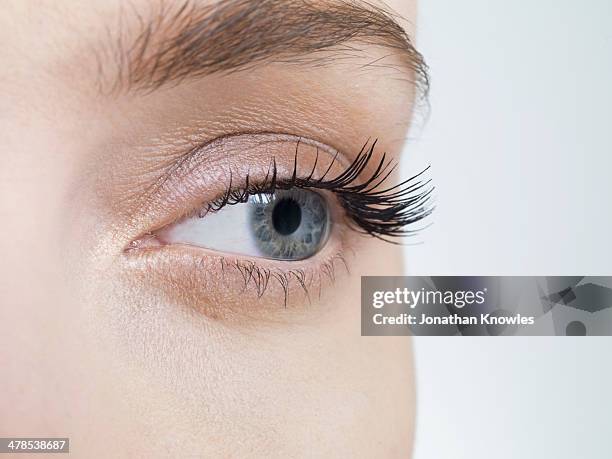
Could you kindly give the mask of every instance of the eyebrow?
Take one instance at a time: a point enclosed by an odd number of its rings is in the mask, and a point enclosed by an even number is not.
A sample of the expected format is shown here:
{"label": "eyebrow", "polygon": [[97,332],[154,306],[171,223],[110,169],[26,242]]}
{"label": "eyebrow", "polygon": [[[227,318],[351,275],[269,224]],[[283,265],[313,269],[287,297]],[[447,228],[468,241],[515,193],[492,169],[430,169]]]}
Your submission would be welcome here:
{"label": "eyebrow", "polygon": [[[132,12],[136,18],[136,33],[126,33],[127,20],[123,15],[118,28],[119,32],[110,48],[110,54],[115,57],[117,73],[112,79],[110,92],[138,90],[150,91],[166,85],[217,73],[242,71],[268,62],[320,66],[332,64],[344,58],[359,55],[364,51],[358,45],[377,45],[388,49],[392,55],[397,56],[422,94],[426,94],[428,87],[428,71],[422,55],[415,48],[406,32],[398,23],[398,16],[384,8],[363,0],[330,0],[313,2],[308,0],[222,0],[209,4],[188,0],[178,6],[171,6],[161,1],[158,9],[146,19],[133,8]],[[100,74],[107,68],[102,62],[104,52],[97,54]],[[376,66],[380,61],[375,61],[368,65]]]}

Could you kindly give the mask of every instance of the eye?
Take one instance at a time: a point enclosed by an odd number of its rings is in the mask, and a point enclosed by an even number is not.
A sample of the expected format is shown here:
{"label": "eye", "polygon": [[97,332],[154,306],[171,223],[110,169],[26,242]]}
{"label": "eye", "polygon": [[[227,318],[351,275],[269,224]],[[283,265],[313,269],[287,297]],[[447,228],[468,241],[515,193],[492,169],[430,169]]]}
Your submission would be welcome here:
{"label": "eye", "polygon": [[366,143],[356,155],[342,154],[328,146],[306,139],[274,134],[243,134],[222,138],[193,152],[182,160],[154,191],[142,213],[151,216],[147,229],[126,246],[125,253],[137,266],[147,266],[146,276],[159,276],[161,284],[182,301],[186,292],[193,292],[193,301],[217,318],[220,300],[230,310],[258,302],[265,294],[285,305],[310,301],[310,293],[314,288],[319,294],[336,281],[336,269],[349,273],[348,255],[357,255],[362,243],[370,236],[382,241],[396,242],[400,237],[414,235],[419,229],[412,226],[431,214],[430,196],[433,190],[425,171],[396,184],[390,183],[396,164],[384,154],[375,154],[376,141]]}
{"label": "eye", "polygon": [[272,193],[258,193],[245,198],[246,202],[240,202],[224,206],[218,210],[205,212],[202,216],[197,215],[186,218],[162,231],[159,236],[167,243],[192,245],[219,251],[249,256],[289,261],[306,259],[317,253],[326,244],[331,224],[330,213],[326,199],[319,193],[304,189],[292,189],[288,190],[277,190]]}

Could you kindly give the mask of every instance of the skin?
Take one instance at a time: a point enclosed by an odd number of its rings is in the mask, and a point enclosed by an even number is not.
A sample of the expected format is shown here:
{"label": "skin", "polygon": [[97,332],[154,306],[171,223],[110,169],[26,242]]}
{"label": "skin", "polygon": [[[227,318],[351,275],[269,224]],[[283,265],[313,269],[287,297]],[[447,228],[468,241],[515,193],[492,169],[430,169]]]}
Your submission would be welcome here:
{"label": "skin", "polygon": [[[209,252],[165,252],[148,260],[124,252],[129,243],[162,222],[176,217],[192,204],[169,196],[180,193],[187,179],[175,178],[172,187],[151,198],[146,191],[189,147],[231,132],[288,132],[354,155],[369,137],[380,138],[380,148],[398,159],[408,127],[414,95],[411,85],[388,69],[363,69],[360,58],[322,68],[270,64],[225,76],[213,75],[149,93],[102,96],[96,90],[96,71],[88,45],[105,40],[106,25],[117,17],[120,3],[98,0],[72,6],[66,2],[8,0],[0,13],[0,82],[0,215],[3,221],[0,242],[0,436],[70,437],[72,454],[85,457],[409,457],[412,446],[414,401],[410,340],[402,337],[360,337],[360,275],[401,275],[401,250],[393,245],[347,232],[335,242],[345,253],[350,275],[339,266],[336,281],[323,280],[321,297],[309,302],[294,284],[285,308],[280,287],[274,285],[260,300],[252,291],[241,295],[240,279],[235,272],[223,277]],[[269,158],[244,156],[250,149],[248,137],[235,143],[229,165],[268,164]],[[413,23],[414,2],[398,0],[386,3]],[[204,177],[214,176],[216,150],[205,155]],[[289,162],[293,144],[280,142],[275,154]],[[384,50],[366,46],[369,61],[385,54]],[[193,186],[204,191],[214,186],[205,180]],[[204,272],[198,272],[193,260],[203,260]]]}

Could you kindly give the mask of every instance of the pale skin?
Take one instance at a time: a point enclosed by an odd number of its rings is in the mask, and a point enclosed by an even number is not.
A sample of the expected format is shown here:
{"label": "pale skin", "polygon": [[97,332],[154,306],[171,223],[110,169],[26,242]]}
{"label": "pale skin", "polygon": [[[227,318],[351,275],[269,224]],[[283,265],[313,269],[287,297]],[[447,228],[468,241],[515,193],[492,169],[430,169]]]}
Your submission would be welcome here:
{"label": "pale skin", "polygon": [[[298,285],[291,286],[286,307],[281,287],[274,285],[261,297],[241,288],[237,273],[220,274],[209,251],[195,248],[186,255],[177,250],[147,261],[125,251],[133,240],[184,213],[191,202],[165,195],[164,187],[145,210],[143,197],[190,147],[228,134],[260,132],[287,133],[354,155],[369,137],[379,138],[380,149],[399,159],[410,122],[415,88],[393,68],[403,65],[389,57],[391,66],[363,68],[363,64],[390,53],[376,46],[363,46],[367,54],[321,67],[267,63],[242,71],[200,77],[149,92],[100,93],[99,62],[91,50],[104,41],[123,10],[146,9],[147,2],[88,1],[70,2],[9,0],[0,11],[0,141],[0,369],[0,437],[71,437],[71,452],[77,457],[410,457],[414,425],[414,392],[410,340],[403,337],[362,337],[360,333],[360,275],[397,275],[402,273],[401,248],[369,237],[352,234],[336,244],[343,247],[349,271],[338,265],[334,282],[323,280],[306,299]],[[230,149],[232,167],[270,163],[249,146],[249,134]],[[414,1],[394,0],[386,3],[405,19],[398,20],[413,37]],[[275,156],[289,158],[293,150],[280,141]],[[200,176],[216,170],[213,161]],[[196,253],[198,263],[184,260]],[[302,262],[314,271],[314,261]],[[198,184],[205,192],[213,185]]]}

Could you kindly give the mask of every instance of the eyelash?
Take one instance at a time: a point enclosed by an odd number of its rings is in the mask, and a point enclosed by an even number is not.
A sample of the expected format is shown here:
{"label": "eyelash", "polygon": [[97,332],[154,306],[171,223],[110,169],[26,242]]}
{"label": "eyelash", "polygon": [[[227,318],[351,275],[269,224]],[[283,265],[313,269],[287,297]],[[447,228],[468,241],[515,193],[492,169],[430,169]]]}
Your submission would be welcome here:
{"label": "eyelash", "polygon": [[[341,263],[348,273],[349,271],[348,265],[342,254],[338,253],[333,256],[328,260],[324,261],[316,271],[312,271],[304,269],[292,269],[286,270],[274,269],[258,266],[256,262],[248,260],[228,262],[221,258],[220,261],[221,271],[224,273],[227,268],[232,268],[238,271],[242,277],[244,282],[243,289],[246,290],[252,282],[258,298],[262,298],[268,287],[271,279],[276,280],[282,290],[284,298],[284,306],[287,307],[289,291],[289,285],[292,279],[296,281],[310,303],[311,300],[309,287],[314,284],[318,285],[318,296],[321,297],[321,293],[323,282],[323,278],[327,278],[332,284],[335,280],[335,271],[337,262]],[[315,276],[319,277],[315,281]]]}
{"label": "eyelash", "polygon": [[420,229],[408,229],[407,227],[419,222],[433,212],[432,195],[434,188],[431,184],[431,179],[424,180],[423,177],[430,167],[394,186],[379,190],[398,166],[383,153],[374,170],[365,181],[359,180],[374,159],[377,140],[365,144],[350,165],[341,173],[331,179],[326,178],[338,157],[338,153],[321,178],[313,178],[318,160],[318,153],[310,175],[303,177],[297,177],[299,141],[297,142],[293,168],[292,178],[288,180],[278,179],[276,162],[274,159],[263,181],[259,183],[251,183],[247,174],[244,187],[233,188],[231,174],[226,192],[219,198],[207,204],[200,211],[198,216],[203,217],[210,212],[217,212],[226,206],[247,202],[251,196],[259,194],[272,194],[277,190],[287,190],[293,188],[323,190],[331,192],[336,196],[355,230],[391,243],[398,243],[390,239],[417,234]]}
{"label": "eyelash", "polygon": [[[385,188],[383,186],[397,168],[397,164],[383,153],[378,160],[375,156],[377,141],[366,142],[352,162],[333,178],[328,178],[333,167],[340,161],[338,152],[332,159],[322,176],[315,177],[319,155],[317,150],[311,172],[305,176],[298,176],[298,153],[300,142],[297,138],[290,180],[278,178],[277,160],[273,159],[263,178],[254,183],[247,174],[239,187],[234,185],[230,171],[226,190],[218,198],[203,204],[199,209],[189,215],[203,218],[209,212],[217,212],[229,205],[244,203],[253,195],[273,193],[277,190],[287,190],[293,188],[320,190],[332,193],[345,213],[347,225],[350,229],[395,244],[400,243],[392,239],[416,234],[423,228],[412,229],[412,225],[418,223],[433,212],[432,195],[434,188],[425,176],[428,168],[396,185]],[[309,303],[312,289],[320,297],[324,284],[335,282],[338,265],[349,273],[349,266],[345,258],[346,252],[354,251],[351,244],[343,244],[342,250],[328,252],[325,256],[318,257],[316,263],[295,263],[283,262],[278,266],[245,258],[227,257],[221,253],[207,259],[216,265],[223,278],[243,280],[241,294],[249,290],[259,299],[271,288],[276,290],[287,308],[289,295],[301,290]],[[148,233],[144,238],[131,244],[126,251],[131,252],[143,248],[146,255],[147,238],[155,238],[154,233]],[[187,270],[188,274],[201,271],[202,260],[194,258],[195,265]],[[197,280],[196,285],[202,285],[202,280]]]}

